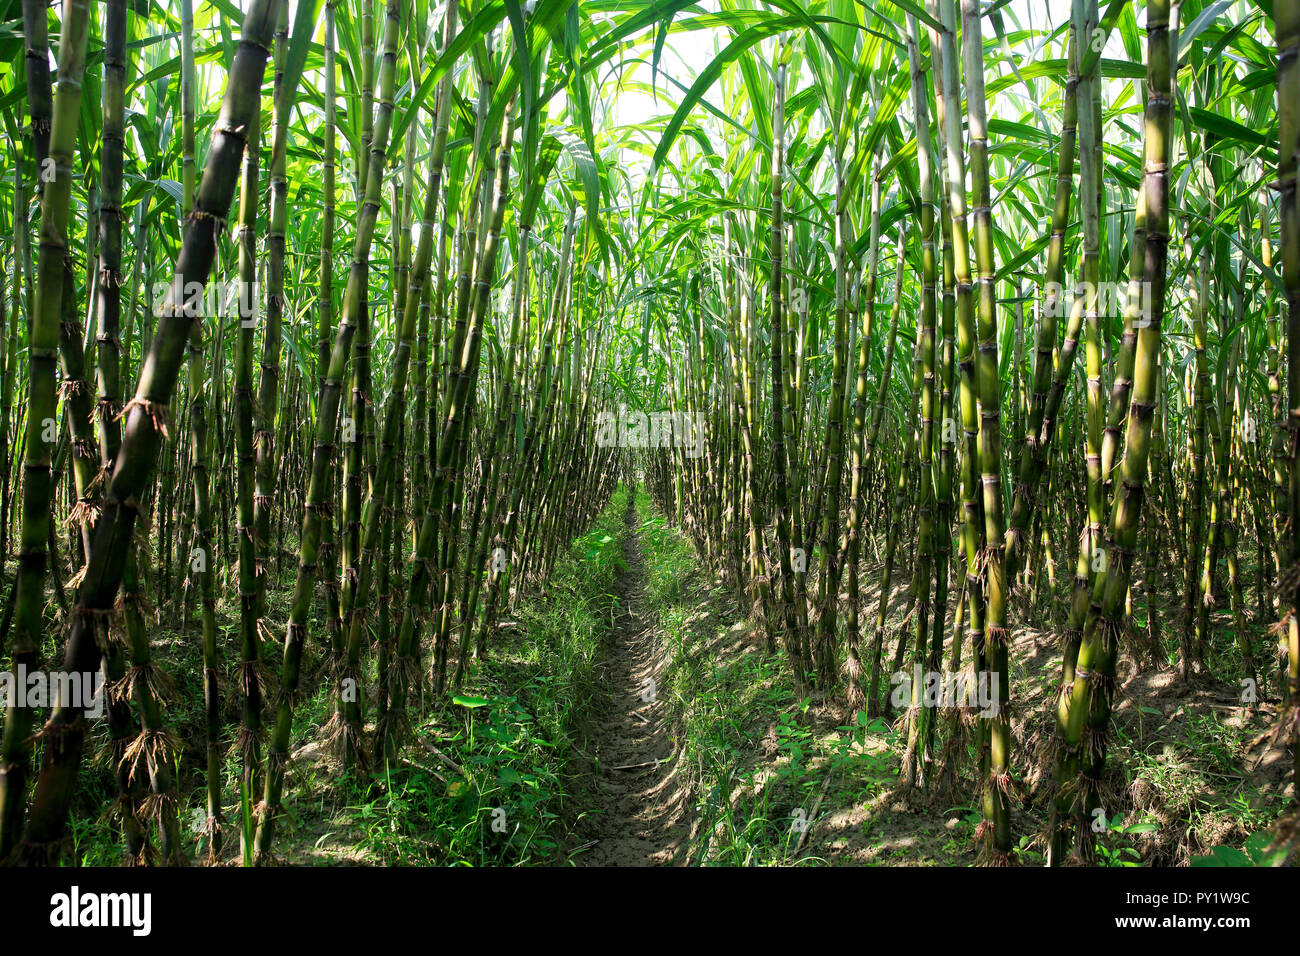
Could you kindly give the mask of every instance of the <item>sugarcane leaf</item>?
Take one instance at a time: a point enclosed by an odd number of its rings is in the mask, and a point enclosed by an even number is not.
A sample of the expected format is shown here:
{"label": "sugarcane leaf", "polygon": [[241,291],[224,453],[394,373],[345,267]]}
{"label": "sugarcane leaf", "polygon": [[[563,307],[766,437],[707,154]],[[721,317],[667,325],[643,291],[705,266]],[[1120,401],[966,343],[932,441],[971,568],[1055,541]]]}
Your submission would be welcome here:
{"label": "sugarcane leaf", "polygon": [[453,69],[458,60],[490,31],[497,26],[506,15],[505,0],[490,0],[477,8],[447,48],[425,72],[405,109],[398,112],[394,119],[390,143],[390,157],[395,158],[398,152],[398,145],[404,138],[406,129],[424,107],[430,94],[444,75]]}
{"label": "sugarcane leaf", "polygon": [[596,160],[587,143],[568,129],[556,129],[553,134],[568,154],[576,169],[588,218],[593,224],[599,220],[600,183]]}
{"label": "sugarcane leaf", "polygon": [[1276,149],[1275,141],[1270,142],[1269,137],[1236,121],[1198,107],[1188,107],[1188,113],[1198,126],[1213,133],[1222,139],[1233,140],[1257,146],[1271,146]]}
{"label": "sugarcane leaf", "polygon": [[706,67],[697,78],[674,113],[662,135],[651,164],[651,176],[663,166],[666,157],[690,111],[696,103],[720,76],[724,67],[735,61],[761,40],[790,28],[798,21],[790,17],[777,17],[747,29],[731,41]]}
{"label": "sugarcane leaf", "polygon": [[[934,30],[941,30],[943,25],[919,5],[911,0],[889,0],[891,3]],[[889,19],[881,17],[888,22],[896,22]]]}
{"label": "sugarcane leaf", "polygon": [[532,69],[529,32],[518,0],[505,0],[506,9],[514,40],[513,58],[523,93],[523,117],[525,132],[523,146],[526,163],[531,163],[534,152],[535,144],[532,140],[536,127],[534,115],[535,105],[535,93]]}
{"label": "sugarcane leaf", "polygon": [[1203,9],[1189,25],[1179,31],[1179,60],[1184,59],[1193,42],[1226,11],[1232,6],[1232,0],[1216,0]]}
{"label": "sugarcane leaf", "polygon": [[284,61],[283,72],[278,101],[275,107],[282,123],[287,121],[289,108],[293,101],[306,62],[322,0],[297,0],[295,14]]}

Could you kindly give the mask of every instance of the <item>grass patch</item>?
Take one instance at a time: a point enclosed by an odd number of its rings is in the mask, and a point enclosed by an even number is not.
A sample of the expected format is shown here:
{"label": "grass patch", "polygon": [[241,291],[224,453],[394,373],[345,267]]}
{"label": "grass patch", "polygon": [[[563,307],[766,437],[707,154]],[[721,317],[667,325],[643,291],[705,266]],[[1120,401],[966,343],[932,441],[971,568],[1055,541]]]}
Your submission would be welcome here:
{"label": "grass patch", "polygon": [[[560,559],[542,594],[527,597],[498,631],[486,660],[469,665],[464,688],[454,696],[412,710],[423,715],[399,758],[359,781],[341,773],[335,760],[316,746],[334,708],[334,693],[323,667],[309,663],[305,694],[297,708],[283,812],[277,822],[277,860],[302,865],[518,865],[563,862],[568,766],[583,742],[578,728],[593,697],[601,636],[618,610],[613,588],[621,565],[627,491],[620,488],[590,529]],[[205,793],[192,762],[202,759],[202,710],[194,705],[168,709],[166,718],[187,742],[182,781],[181,828],[195,856],[207,857],[198,833]],[[114,865],[121,862],[121,834],[110,816],[76,813],[71,836],[81,865]],[[240,860],[239,758],[231,753],[224,761],[224,846],[220,861],[232,865]],[[175,632],[155,643],[171,671],[196,684],[200,666],[196,646]],[[102,759],[85,764],[79,800],[111,804],[116,791],[110,769]],[[226,745],[233,742],[239,719],[238,701],[233,697],[224,709]],[[222,684],[231,689],[237,650],[227,643],[224,662],[231,671]],[[273,623],[288,611],[273,603],[285,596],[273,591],[269,617]],[[367,685],[375,684],[374,655],[370,655]],[[201,694],[185,693],[179,700],[201,700]],[[269,662],[277,649],[265,647]],[[324,633],[319,620],[312,634]]]}
{"label": "grass patch", "polygon": [[671,529],[643,493],[637,507],[646,517],[639,530],[649,575],[643,608],[650,625],[658,631],[668,658],[663,683],[673,705],[679,748],[679,769],[689,776],[698,824],[686,858],[690,864],[737,865],[789,864],[822,796],[822,806],[866,801],[892,782],[897,772],[880,740],[894,735],[883,723],[862,719],[852,726],[826,727],[807,698],[799,699],[784,657],[768,655],[755,644],[742,617],[722,588],[701,580],[700,562],[686,537]]}

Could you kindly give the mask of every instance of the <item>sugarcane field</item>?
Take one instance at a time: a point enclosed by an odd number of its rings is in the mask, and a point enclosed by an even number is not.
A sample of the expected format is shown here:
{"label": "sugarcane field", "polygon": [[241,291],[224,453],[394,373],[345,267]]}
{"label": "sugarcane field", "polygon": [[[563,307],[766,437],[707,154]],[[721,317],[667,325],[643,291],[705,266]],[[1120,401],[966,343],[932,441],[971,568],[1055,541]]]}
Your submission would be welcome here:
{"label": "sugarcane field", "polygon": [[959,871],[989,868],[973,929],[1012,891],[1047,931],[1067,894],[1089,893],[1095,925],[1234,932],[1288,917],[1276,879],[1247,869],[1294,868],[1300,855],[1300,217],[1300,0],[0,0],[0,883],[17,922],[139,936],[178,911],[165,894],[304,893],[363,899],[312,876],[401,868],[775,867],[770,890],[807,868],[890,868],[878,900],[971,890]]}

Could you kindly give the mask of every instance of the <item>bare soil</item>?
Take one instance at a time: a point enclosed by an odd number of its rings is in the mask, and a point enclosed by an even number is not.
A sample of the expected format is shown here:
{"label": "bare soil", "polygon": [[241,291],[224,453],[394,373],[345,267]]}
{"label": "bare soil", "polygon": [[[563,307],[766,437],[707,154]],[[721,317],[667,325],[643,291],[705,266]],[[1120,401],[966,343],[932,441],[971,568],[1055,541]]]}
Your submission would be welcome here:
{"label": "bare soil", "polygon": [[585,768],[590,774],[579,790],[583,809],[579,816],[573,862],[583,866],[652,866],[678,863],[690,832],[687,793],[677,783],[674,768],[675,745],[669,722],[669,710],[659,694],[664,656],[653,631],[639,612],[647,574],[638,535],[634,495],[630,495],[626,519],[628,531],[623,550],[625,566],[616,585],[620,614],[605,639],[602,692],[589,720],[588,735],[595,742]]}

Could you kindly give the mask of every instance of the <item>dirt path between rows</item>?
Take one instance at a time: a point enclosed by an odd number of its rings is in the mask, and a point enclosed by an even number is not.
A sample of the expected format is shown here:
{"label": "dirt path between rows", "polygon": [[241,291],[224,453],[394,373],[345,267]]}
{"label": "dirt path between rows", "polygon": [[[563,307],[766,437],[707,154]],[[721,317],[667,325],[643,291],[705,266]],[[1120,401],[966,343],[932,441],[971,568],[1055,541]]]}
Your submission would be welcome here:
{"label": "dirt path between rows", "polygon": [[640,615],[646,580],[646,567],[637,530],[638,522],[634,495],[630,495],[626,518],[628,533],[623,544],[625,566],[616,585],[620,611],[604,647],[604,692],[597,704],[593,732],[595,760],[587,786],[587,806],[582,831],[584,849],[573,860],[581,866],[649,866],[675,863],[689,833],[684,795],[672,776],[673,743],[658,672],[660,662],[654,630]]}

